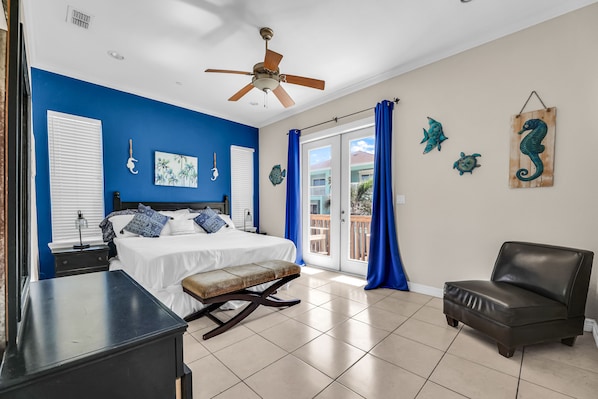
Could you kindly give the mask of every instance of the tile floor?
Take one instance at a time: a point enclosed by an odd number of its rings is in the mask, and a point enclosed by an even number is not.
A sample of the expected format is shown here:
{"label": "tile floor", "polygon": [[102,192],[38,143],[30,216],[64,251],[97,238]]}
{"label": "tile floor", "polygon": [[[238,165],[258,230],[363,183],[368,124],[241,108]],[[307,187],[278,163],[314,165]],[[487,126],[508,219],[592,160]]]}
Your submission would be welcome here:
{"label": "tile floor", "polygon": [[[314,398],[321,399],[394,398],[441,399],[464,398],[593,398],[598,398],[598,349],[591,333],[586,333],[571,347],[556,343],[536,345],[517,350],[513,358],[507,359],[499,355],[494,343],[468,327],[451,328],[446,324],[441,299],[416,293],[384,289],[365,291],[361,279],[305,266],[301,277],[279,292],[279,297],[296,297],[302,300],[300,304],[286,309],[260,308],[240,324],[222,335],[203,341],[202,334],[215,326],[208,318],[192,321],[184,338],[184,360],[193,372],[193,395],[195,399]],[[224,318],[236,311],[223,311]]]}

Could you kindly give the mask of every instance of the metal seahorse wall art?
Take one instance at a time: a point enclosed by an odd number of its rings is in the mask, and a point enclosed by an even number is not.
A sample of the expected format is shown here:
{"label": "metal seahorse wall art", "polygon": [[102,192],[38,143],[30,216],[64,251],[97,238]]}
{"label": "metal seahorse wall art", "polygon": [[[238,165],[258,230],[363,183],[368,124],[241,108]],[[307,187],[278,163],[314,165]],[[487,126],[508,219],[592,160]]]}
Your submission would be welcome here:
{"label": "metal seahorse wall art", "polygon": [[520,144],[520,151],[531,159],[536,169],[534,175],[528,176],[530,170],[523,168],[517,170],[516,175],[517,178],[522,181],[531,181],[541,176],[544,171],[544,166],[539,154],[545,151],[545,146],[541,144],[545,137],[548,129],[546,123],[540,119],[530,119],[525,122],[519,134],[532,130],[522,140]]}

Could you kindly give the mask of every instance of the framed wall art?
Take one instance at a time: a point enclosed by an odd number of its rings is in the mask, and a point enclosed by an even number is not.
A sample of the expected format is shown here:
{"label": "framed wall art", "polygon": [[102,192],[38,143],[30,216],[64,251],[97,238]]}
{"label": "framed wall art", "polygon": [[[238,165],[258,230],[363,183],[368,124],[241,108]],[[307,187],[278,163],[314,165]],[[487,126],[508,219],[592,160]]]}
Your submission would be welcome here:
{"label": "framed wall art", "polygon": [[198,162],[196,157],[179,154],[175,154],[157,151],[155,153],[155,185],[197,188],[198,166]]}
{"label": "framed wall art", "polygon": [[509,184],[511,188],[553,187],[554,173],[554,156],[556,121],[556,107],[523,113],[513,116],[511,131]]}

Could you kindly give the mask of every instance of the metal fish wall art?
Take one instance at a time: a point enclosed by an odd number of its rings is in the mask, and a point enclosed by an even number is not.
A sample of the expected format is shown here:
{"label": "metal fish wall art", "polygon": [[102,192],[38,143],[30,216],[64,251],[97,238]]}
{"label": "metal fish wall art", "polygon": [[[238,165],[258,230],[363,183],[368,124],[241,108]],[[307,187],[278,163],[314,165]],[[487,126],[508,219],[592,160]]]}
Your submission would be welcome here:
{"label": "metal fish wall art", "polygon": [[423,129],[424,137],[420,143],[421,144],[427,142],[426,146],[423,152],[424,155],[429,152],[433,149],[437,147],[439,152],[441,149],[441,143],[449,138],[444,135],[442,124],[439,122],[429,117],[427,117],[429,124],[429,130]]}

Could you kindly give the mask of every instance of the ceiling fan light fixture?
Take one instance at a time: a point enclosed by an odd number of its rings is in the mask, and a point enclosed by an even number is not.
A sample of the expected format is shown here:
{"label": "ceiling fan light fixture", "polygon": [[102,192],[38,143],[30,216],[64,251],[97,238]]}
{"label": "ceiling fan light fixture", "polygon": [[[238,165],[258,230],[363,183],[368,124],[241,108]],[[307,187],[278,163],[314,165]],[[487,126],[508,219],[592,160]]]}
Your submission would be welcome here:
{"label": "ceiling fan light fixture", "polygon": [[256,75],[253,80],[253,86],[265,92],[274,90],[279,86],[280,82],[276,78],[271,76],[267,74],[263,74],[266,76],[260,76]]}

